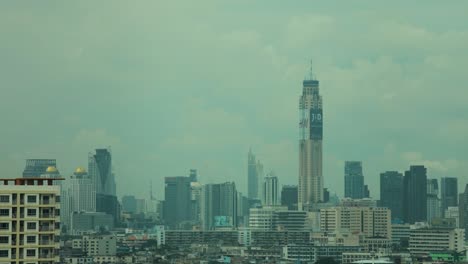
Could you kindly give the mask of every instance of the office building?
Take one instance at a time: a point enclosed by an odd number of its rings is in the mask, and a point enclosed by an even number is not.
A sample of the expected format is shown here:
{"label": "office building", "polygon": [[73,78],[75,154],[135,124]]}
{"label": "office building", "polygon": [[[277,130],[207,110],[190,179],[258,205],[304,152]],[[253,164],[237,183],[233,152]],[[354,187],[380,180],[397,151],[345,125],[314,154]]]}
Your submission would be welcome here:
{"label": "office building", "polygon": [[70,178],[69,184],[70,206],[71,212],[83,212],[81,211],[90,212],[96,212],[96,193],[92,179],[83,167],[78,167]]}
{"label": "office building", "polygon": [[80,238],[72,240],[72,248],[81,250],[89,256],[115,256],[117,253],[117,246],[116,237],[113,235],[85,235]]}
{"label": "office building", "polygon": [[458,179],[455,177],[442,177],[441,180],[441,209],[442,215],[448,207],[454,207],[458,206]]}
{"label": "office building", "polygon": [[237,209],[238,195],[234,181],[218,184],[208,184],[203,186],[201,198],[201,217],[202,227],[206,230],[210,230],[218,228],[235,227],[237,226]]}
{"label": "office building", "polygon": [[409,224],[396,223],[392,224],[392,240],[393,244],[398,245],[405,248],[408,247],[409,242],[411,225]]}
{"label": "office building", "polygon": [[247,172],[248,180],[247,178],[248,187],[248,191],[247,195],[249,199],[260,199],[262,198],[263,176],[264,178],[263,171],[263,167],[262,163],[258,160],[257,160],[255,155],[254,154],[250,148],[248,155],[248,168]]}
{"label": "office building", "polygon": [[112,215],[101,212],[72,212],[71,217],[71,234],[80,234],[87,233],[104,230],[108,231],[114,229],[114,219]]}
{"label": "office building", "polygon": [[323,119],[323,106],[322,97],[319,92],[319,81],[314,78],[311,70],[309,78],[303,81],[303,89],[302,94],[299,100],[299,108],[300,112],[299,129],[300,134],[299,143],[299,170],[298,193],[298,199],[299,207],[312,207],[318,203],[323,201],[323,192],[324,184],[322,170],[322,163]]}
{"label": "office building", "polygon": [[54,159],[27,159],[26,161],[26,165],[23,172],[23,178],[30,178],[39,177],[43,174],[45,174],[48,167],[53,167],[57,168],[56,160]]}
{"label": "office building", "polygon": [[467,234],[468,230],[468,183],[467,185],[466,183],[464,192],[459,195],[459,207],[458,205],[459,211],[459,227],[465,230],[465,234]]}
{"label": "office building", "polygon": [[338,207],[333,207],[320,210],[320,230],[323,232],[336,232],[342,230],[359,233],[367,237],[379,237],[391,239],[391,213],[388,208],[376,207],[344,207],[340,206]]}
{"label": "office building", "polygon": [[396,171],[388,171],[380,174],[380,206],[385,207],[390,209],[392,214],[392,218],[402,220],[403,218],[403,175]]}
{"label": "office building", "polygon": [[410,236],[409,245],[408,249],[413,256],[424,256],[430,253],[449,251],[462,252],[464,248],[465,230],[456,228],[434,228],[429,227],[425,228],[414,229],[410,230]]}
{"label": "office building", "polygon": [[112,215],[114,219],[114,223],[117,224],[120,222],[120,204],[118,201],[116,194],[116,187],[115,176],[112,170],[112,157],[109,149],[97,149],[95,154],[90,153],[88,157],[88,173],[93,180],[96,192],[96,212],[103,212]]}
{"label": "office building", "polygon": [[264,178],[263,187],[263,197],[262,201],[263,205],[267,206],[271,206],[278,205],[278,198],[279,200],[278,193],[278,178],[271,173],[266,177]]}
{"label": "office building", "polygon": [[404,222],[412,224],[416,222],[423,222],[427,221],[427,171],[425,167],[421,165],[417,166],[410,166],[410,170],[405,171],[404,182],[403,202],[404,214]]}
{"label": "office building", "polygon": [[60,178],[51,179],[39,178],[37,176],[33,178],[1,179],[0,184],[0,263],[59,263],[60,259],[58,254],[59,246],[58,238],[60,235],[60,185],[54,185],[54,181],[62,179]]}
{"label": "office building", "polygon": [[289,210],[297,209],[298,190],[298,186],[292,185],[285,185],[282,187],[281,196],[281,205],[283,206],[287,206]]}
{"label": "office building", "polygon": [[135,196],[131,195],[126,195],[122,197],[122,208],[123,212],[134,213],[136,213],[137,209],[137,202]]}
{"label": "office building", "polygon": [[439,192],[438,183],[437,179],[428,179],[427,182],[427,219],[430,223],[434,218],[439,218],[443,215],[441,215],[440,200],[438,196]]}
{"label": "office building", "polygon": [[345,198],[359,199],[364,198],[364,179],[362,167],[362,162],[358,161],[346,161],[344,170],[345,188]]}
{"label": "office building", "polygon": [[459,220],[459,208],[458,206],[456,207],[448,207],[445,211],[444,217],[447,219],[454,219],[455,221],[455,227],[459,228],[460,227]]}
{"label": "office building", "polygon": [[288,231],[299,231],[305,229],[306,220],[307,216],[307,212],[303,211],[298,211],[288,210],[287,207],[279,206],[269,206],[261,208],[251,208],[249,215],[249,229],[253,230]]}
{"label": "office building", "polygon": [[168,226],[174,227],[178,226],[181,222],[191,220],[191,209],[190,207],[191,201],[190,178],[183,176],[178,176],[174,177],[165,177],[165,193],[164,210],[163,215],[165,222]]}

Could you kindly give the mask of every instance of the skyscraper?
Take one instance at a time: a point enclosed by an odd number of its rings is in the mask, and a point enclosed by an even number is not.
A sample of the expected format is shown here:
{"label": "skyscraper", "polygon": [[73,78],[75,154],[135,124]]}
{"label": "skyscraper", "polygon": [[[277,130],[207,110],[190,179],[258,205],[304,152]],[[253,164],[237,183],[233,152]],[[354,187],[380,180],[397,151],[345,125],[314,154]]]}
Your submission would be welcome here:
{"label": "skyscraper", "polygon": [[234,182],[225,182],[227,183],[215,184],[208,184],[203,186],[201,198],[201,215],[202,225],[205,230],[210,230],[219,227],[237,227],[237,210],[238,194]]}
{"label": "skyscraper", "polygon": [[440,199],[438,197],[439,192],[439,188],[437,179],[428,179],[427,182],[427,221],[431,222],[433,218],[436,218],[441,217]]}
{"label": "skyscraper", "polygon": [[442,215],[444,214],[445,210],[449,207],[454,207],[458,206],[458,181],[456,177],[442,177],[441,180],[441,209]]}
{"label": "skyscraper", "polygon": [[283,206],[287,206],[289,210],[294,210],[292,209],[297,208],[298,194],[298,188],[297,186],[289,185],[285,185],[282,187],[281,196],[281,205]]}
{"label": "skyscraper", "polygon": [[163,216],[166,224],[172,227],[177,227],[181,222],[190,220],[191,216],[191,191],[190,178],[183,176],[178,176],[174,177],[165,177],[165,194],[164,209]]}
{"label": "skyscraper", "polygon": [[55,159],[27,159],[25,168],[23,172],[23,178],[26,178],[39,177],[43,174],[45,174],[48,167],[57,167]]}
{"label": "skyscraper", "polygon": [[[459,212],[459,227],[465,230],[465,233],[468,233],[468,184],[465,184],[465,189],[463,193],[459,194],[459,206],[458,204]],[[468,235],[465,239],[466,240],[468,239]]]}
{"label": "skyscraper", "polygon": [[88,172],[93,182],[96,192],[96,212],[103,212],[112,215],[116,225],[120,220],[120,206],[116,194],[116,184],[113,171],[112,170],[112,157],[109,149],[96,149],[96,153],[88,155]]}
{"label": "skyscraper", "polygon": [[248,191],[248,198],[251,199],[261,199],[262,194],[263,180],[263,167],[262,163],[258,160],[257,161],[256,157],[250,148],[248,155]]}
{"label": "skyscraper", "polygon": [[323,110],[322,98],[319,92],[319,81],[314,78],[311,71],[309,79],[303,81],[303,90],[299,102],[300,117],[299,124],[300,135],[299,142],[299,170],[298,193],[298,203],[302,206],[312,206],[317,203],[323,201],[323,184],[324,186],[322,171],[322,151],[323,129]]}
{"label": "skyscraper", "polygon": [[278,203],[278,178],[271,173],[266,177],[265,177],[263,185],[263,197],[262,199],[263,205],[270,206],[279,204]]}
{"label": "skyscraper", "polygon": [[416,222],[423,222],[427,220],[427,171],[425,167],[421,165],[411,166],[409,170],[405,171],[404,182],[403,202],[404,212],[404,222],[412,224]]}
{"label": "skyscraper", "polygon": [[362,162],[358,161],[346,161],[344,170],[345,188],[345,198],[360,199],[364,198],[364,179],[362,167]]}
{"label": "skyscraper", "polygon": [[388,208],[392,211],[391,212],[392,219],[396,219],[403,220],[403,175],[396,171],[388,171],[380,174],[380,206]]}

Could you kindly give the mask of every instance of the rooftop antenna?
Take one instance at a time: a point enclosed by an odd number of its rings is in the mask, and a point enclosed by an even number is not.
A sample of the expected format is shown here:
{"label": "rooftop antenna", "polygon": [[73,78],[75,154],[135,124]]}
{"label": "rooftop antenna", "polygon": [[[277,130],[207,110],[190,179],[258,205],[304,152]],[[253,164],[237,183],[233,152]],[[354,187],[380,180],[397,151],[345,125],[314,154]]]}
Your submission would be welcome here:
{"label": "rooftop antenna", "polygon": [[310,80],[314,80],[313,71],[313,61],[311,58],[310,63],[310,69],[309,76]]}

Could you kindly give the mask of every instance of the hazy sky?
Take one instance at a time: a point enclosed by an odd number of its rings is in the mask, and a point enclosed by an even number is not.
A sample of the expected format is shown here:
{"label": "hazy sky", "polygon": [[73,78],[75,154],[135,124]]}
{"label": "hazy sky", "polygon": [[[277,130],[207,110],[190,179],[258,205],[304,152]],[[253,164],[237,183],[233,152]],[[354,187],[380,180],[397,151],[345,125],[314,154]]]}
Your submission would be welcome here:
{"label": "hazy sky", "polygon": [[427,165],[429,177],[459,176],[461,186],[468,182],[468,36],[467,1],[126,1],[108,1],[0,1],[0,165],[4,177],[20,177],[26,158],[57,158],[59,170],[68,177],[76,166],[87,166],[87,153],[97,147],[112,146],[118,193],[147,196],[151,178],[158,197],[162,197],[164,176],[187,175],[190,168],[198,168],[203,183],[235,180],[239,190],[246,192],[247,153],[250,145],[268,170],[275,170],[281,184],[297,184],[298,150],[298,101],[311,57],[324,101],[324,184],[339,194],[343,193],[344,160],[363,160],[365,182],[370,184],[371,195],[378,198],[379,173],[388,170],[404,171],[411,164]]}

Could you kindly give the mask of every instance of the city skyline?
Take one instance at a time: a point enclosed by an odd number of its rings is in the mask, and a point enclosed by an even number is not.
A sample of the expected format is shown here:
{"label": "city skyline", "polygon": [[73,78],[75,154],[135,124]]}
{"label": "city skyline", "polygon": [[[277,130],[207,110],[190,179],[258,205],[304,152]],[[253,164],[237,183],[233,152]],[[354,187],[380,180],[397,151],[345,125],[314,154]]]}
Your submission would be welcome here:
{"label": "city skyline", "polygon": [[[235,180],[240,191],[246,194],[245,154],[250,144],[267,168],[277,172],[281,184],[296,184],[297,160],[297,97],[311,57],[327,105],[324,150],[324,173],[325,187],[342,195],[342,165],[345,160],[362,160],[366,167],[366,181],[374,198],[378,197],[379,173],[390,170],[403,171],[413,164],[425,164],[430,178],[458,177],[461,191],[468,173],[465,156],[467,124],[463,68],[467,55],[464,49],[468,27],[460,8],[428,1],[423,9],[428,17],[410,11],[393,13],[394,9],[416,10],[420,5],[398,2],[391,8],[371,3],[358,7],[348,4],[345,12],[334,9],[332,4],[306,3],[302,6],[271,5],[271,15],[258,12],[264,8],[258,3],[249,5],[255,16],[243,10],[219,3],[216,10],[200,3],[192,14],[182,17],[177,11],[180,5],[176,3],[159,6],[131,6],[129,12],[121,2],[111,6],[96,4],[94,12],[88,14],[83,3],[62,3],[55,8],[43,9],[36,5],[26,7],[16,3],[2,3],[1,29],[5,32],[2,53],[6,59],[2,63],[4,96],[0,97],[1,117],[8,124],[1,134],[1,164],[8,177],[20,177],[27,158],[55,158],[62,175],[70,175],[77,166],[87,167],[86,153],[96,148],[112,145],[119,196],[138,193],[149,181],[162,182],[165,177],[185,174],[190,168],[198,168],[201,182],[214,183]],[[19,14],[33,22],[37,29],[21,24],[14,14]],[[161,200],[164,188],[155,184],[155,195]],[[134,174],[140,176],[142,184],[130,184]],[[64,39],[53,32],[76,32]],[[238,24],[235,17],[245,16],[245,22]],[[38,64],[27,64],[31,57],[37,59]],[[164,30],[168,23],[174,26],[174,31]],[[107,14],[109,20],[101,20],[101,14]],[[44,29],[39,40],[35,32]],[[127,27],[122,21],[127,21],[135,27]],[[110,30],[114,25],[119,27],[118,32]],[[219,23],[217,16],[227,18]],[[90,27],[87,21],[100,25]]]}

